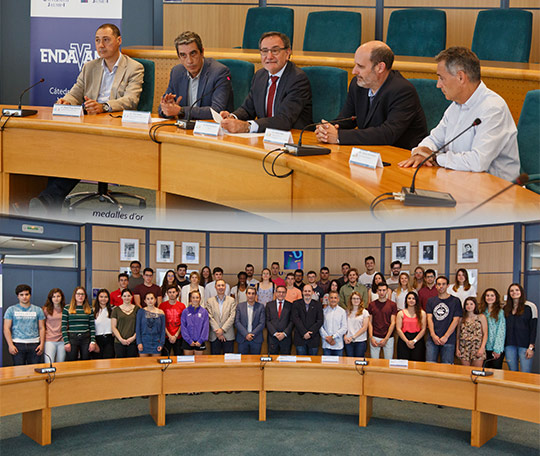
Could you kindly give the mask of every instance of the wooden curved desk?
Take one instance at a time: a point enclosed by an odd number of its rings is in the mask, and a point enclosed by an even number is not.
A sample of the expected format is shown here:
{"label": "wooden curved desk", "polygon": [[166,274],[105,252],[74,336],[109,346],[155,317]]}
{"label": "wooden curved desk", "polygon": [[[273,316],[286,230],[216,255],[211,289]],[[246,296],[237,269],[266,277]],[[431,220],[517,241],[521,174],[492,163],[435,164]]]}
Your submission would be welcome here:
{"label": "wooden curved desk", "polygon": [[[526,93],[531,90],[540,89],[540,64],[490,61],[482,61],[482,79],[488,87],[502,96],[506,101],[517,124]],[[154,110],[156,110],[160,100],[168,85],[171,68],[179,63],[177,54],[173,47],[153,46],[135,46],[123,48],[122,52],[132,57],[148,59],[155,62],[156,80],[154,96]],[[299,66],[330,66],[340,68],[348,71],[350,81],[354,64],[354,54],[307,52],[294,50],[291,59]],[[433,58],[402,56],[396,56],[393,68],[400,71],[407,78],[419,78],[436,79],[436,64]],[[254,63],[257,69],[261,66],[260,55],[257,50],[222,48],[207,48],[205,52],[205,56],[217,59],[228,59],[245,60]]]}
{"label": "wooden curved desk", "polygon": [[[302,157],[283,155],[277,160],[276,172],[280,174],[293,170],[293,175],[284,179],[271,178],[262,170],[262,158],[276,146],[263,143],[262,138],[244,138],[228,135],[218,138],[195,136],[190,132],[170,126],[160,129],[156,135],[161,144],[151,142],[148,133],[149,125],[122,124],[121,120],[105,114],[80,118],[53,117],[51,108],[40,108],[36,116],[10,119],[1,135],[1,203],[3,212],[9,212],[10,204],[36,195],[40,189],[18,195],[18,183],[21,175],[66,177],[122,184],[157,190],[157,206],[160,211],[182,206],[182,197],[194,198],[258,214],[313,212],[347,213],[367,210],[371,201],[383,192],[397,192],[410,184],[414,170],[398,168],[397,163],[409,155],[409,151],[387,146],[373,146],[365,148],[379,153],[392,166],[372,170],[348,163],[352,146],[331,146],[332,154],[324,156]],[[403,216],[416,220],[421,215],[431,217],[443,226],[506,186],[508,182],[485,173],[472,173],[425,167],[418,175],[417,188],[451,192],[458,203],[456,208],[421,210],[393,202],[387,204],[388,214],[395,220],[403,220]],[[503,214],[505,222],[530,220],[537,217],[540,196],[528,190],[515,186],[488,204],[477,215]],[[304,134],[304,143],[315,143],[314,133]]]}
{"label": "wooden curved desk", "polygon": [[340,358],[338,363],[321,363],[321,357],[312,356],[310,361],[289,363],[272,362],[264,364],[254,355],[243,355],[241,361],[225,361],[223,356],[199,356],[194,363],[173,363],[164,371],[154,358],[135,358],[57,363],[57,372],[51,384],[46,382],[47,377],[34,372],[33,366],[8,367],[0,369],[0,416],[23,413],[23,432],[42,445],[51,444],[51,407],[127,397],[149,396],[150,413],[158,426],[165,426],[166,410],[166,395],[176,393],[222,391],[259,391],[259,421],[266,421],[266,392],[271,391],[288,391],[350,394],[359,396],[359,426],[367,426],[372,412],[372,397],[379,397],[422,402],[471,410],[471,445],[480,446],[497,434],[497,415],[540,423],[540,375],[496,370],[494,377],[478,378],[476,385],[470,378],[471,367],[411,362],[408,369],[390,368],[387,360],[369,360],[369,365],[363,368],[355,365],[353,358]]}

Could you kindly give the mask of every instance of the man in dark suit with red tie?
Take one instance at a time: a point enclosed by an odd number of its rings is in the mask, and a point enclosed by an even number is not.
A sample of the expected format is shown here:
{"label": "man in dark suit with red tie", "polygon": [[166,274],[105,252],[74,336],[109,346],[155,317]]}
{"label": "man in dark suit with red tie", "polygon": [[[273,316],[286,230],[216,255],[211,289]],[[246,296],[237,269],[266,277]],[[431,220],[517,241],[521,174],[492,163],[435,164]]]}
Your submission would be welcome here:
{"label": "man in dark suit with red tie", "polygon": [[312,299],[313,291],[311,285],[306,284],[302,291],[303,298],[293,302],[292,320],[295,328],[294,341],[297,355],[317,355],[319,346],[320,336],[319,331],[324,321],[322,305],[319,301]]}
{"label": "man in dark suit with red tie", "polygon": [[232,113],[225,111],[220,112],[223,119],[221,126],[231,133],[263,132],[268,128],[282,130],[301,129],[312,122],[312,99],[310,83],[305,73],[289,60],[291,53],[291,46],[289,38],[284,34],[277,32],[267,32],[262,35],[259,42],[259,46],[263,68],[257,71],[253,79],[250,91],[242,105]]}
{"label": "man in dark suit with red tie", "polygon": [[292,303],[285,300],[287,288],[281,285],[276,288],[276,300],[271,301],[266,304],[266,319],[268,334],[268,341],[269,355],[278,354],[289,355],[291,351],[292,335],[293,324],[291,319],[292,309]]}

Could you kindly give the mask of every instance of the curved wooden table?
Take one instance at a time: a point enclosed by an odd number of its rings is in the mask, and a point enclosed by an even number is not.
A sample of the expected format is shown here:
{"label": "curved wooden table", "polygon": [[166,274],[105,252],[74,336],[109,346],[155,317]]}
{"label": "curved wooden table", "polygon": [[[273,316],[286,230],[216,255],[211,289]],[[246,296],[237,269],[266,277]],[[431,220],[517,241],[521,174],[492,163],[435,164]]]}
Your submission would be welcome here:
{"label": "curved wooden table", "polygon": [[[151,142],[148,133],[149,125],[122,124],[121,120],[105,114],[80,118],[53,117],[51,108],[40,108],[36,116],[10,119],[1,135],[1,191],[0,199],[2,212],[8,212],[11,204],[18,201],[22,205],[39,192],[39,188],[23,191],[28,179],[20,176],[59,176],[129,185],[156,190],[157,194],[157,208],[162,214],[168,209],[182,207],[184,196],[267,216],[273,213],[329,212],[347,214],[366,211],[374,198],[384,192],[399,192],[402,186],[409,186],[414,170],[398,168],[397,163],[409,155],[409,151],[387,146],[372,146],[364,148],[380,153],[391,166],[374,170],[352,165],[348,161],[352,147],[334,145],[330,155],[306,157],[283,155],[277,160],[276,172],[280,174],[293,170],[293,174],[285,179],[272,178],[262,170],[262,160],[268,151],[279,146],[264,143],[261,137],[248,138],[226,135],[220,138],[197,136],[173,126],[162,127],[156,135],[161,144]],[[458,203],[456,208],[424,209],[404,206],[399,202],[385,203],[386,215],[395,221],[408,217],[415,222],[421,215],[424,225],[431,218],[443,226],[506,186],[508,182],[485,173],[472,173],[425,167],[418,175],[417,188],[451,192]],[[491,202],[474,216],[485,222],[497,215],[502,216],[505,222],[537,219],[540,196],[528,190],[515,186]],[[315,143],[314,133],[309,132],[304,135],[305,144]],[[274,155],[267,160],[268,168]],[[293,132],[296,140],[299,132]]]}
{"label": "curved wooden table", "polygon": [[[540,89],[540,64],[490,61],[482,61],[482,79],[488,87],[502,96],[506,101],[517,124],[526,93],[531,90]],[[124,53],[132,57],[148,59],[154,61],[156,73],[154,99],[154,110],[157,111],[158,104],[168,85],[171,68],[179,63],[175,49],[171,46],[134,46],[123,48]],[[328,66],[340,68],[348,71],[350,81],[354,64],[354,54],[293,51],[291,59],[300,67],[309,66]],[[396,56],[392,68],[400,71],[405,78],[419,78],[436,79],[436,64],[433,58],[405,56]],[[257,50],[222,48],[207,48],[205,52],[205,56],[217,59],[228,59],[245,60],[254,63],[257,69],[261,67],[260,55]]]}
{"label": "curved wooden table", "polygon": [[223,356],[200,356],[192,363],[172,363],[164,370],[155,358],[134,358],[56,363],[57,371],[51,384],[46,381],[47,376],[35,373],[32,366],[7,367],[0,369],[0,416],[23,413],[22,431],[41,445],[51,444],[51,407],[128,397],[149,396],[150,413],[158,426],[166,425],[166,395],[185,392],[253,391],[259,392],[259,421],[266,421],[266,392],[271,391],[288,391],[350,394],[359,396],[359,426],[367,426],[372,412],[372,397],[379,397],[422,402],[471,410],[471,446],[480,446],[497,434],[497,415],[540,423],[540,375],[496,370],[494,377],[479,378],[475,384],[470,378],[470,367],[411,362],[407,369],[389,367],[388,361],[371,359],[366,367],[355,366],[353,358],[340,358],[338,363],[322,363],[322,357],[312,356],[310,361],[278,362],[261,363],[258,355],[243,355],[241,361],[225,361]]}

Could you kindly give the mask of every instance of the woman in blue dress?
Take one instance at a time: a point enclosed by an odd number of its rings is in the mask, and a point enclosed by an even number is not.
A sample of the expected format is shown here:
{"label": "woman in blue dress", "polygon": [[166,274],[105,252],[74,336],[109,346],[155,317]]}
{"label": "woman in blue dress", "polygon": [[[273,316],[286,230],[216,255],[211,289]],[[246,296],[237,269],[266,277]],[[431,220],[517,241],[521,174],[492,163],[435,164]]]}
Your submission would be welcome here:
{"label": "woman in blue dress", "polygon": [[156,307],[157,299],[153,292],[146,293],[145,301],[146,307],[142,309],[137,313],[136,330],[136,336],[138,348],[140,356],[160,356],[162,348],[165,342],[165,316],[163,311]]}

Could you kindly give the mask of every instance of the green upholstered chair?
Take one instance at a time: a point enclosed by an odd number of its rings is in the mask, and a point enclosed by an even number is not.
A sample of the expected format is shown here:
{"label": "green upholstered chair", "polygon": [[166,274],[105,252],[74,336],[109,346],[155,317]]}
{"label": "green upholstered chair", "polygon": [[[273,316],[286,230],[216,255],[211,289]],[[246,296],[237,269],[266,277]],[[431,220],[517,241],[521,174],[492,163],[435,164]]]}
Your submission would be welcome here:
{"label": "green upholstered chair", "polygon": [[243,102],[249,92],[251,86],[251,82],[254,74],[254,64],[250,62],[240,60],[228,59],[219,59],[218,61],[225,65],[229,68],[231,76],[231,81],[233,89],[234,103],[234,109],[237,109]]}
{"label": "green upholstered chair", "polygon": [[477,17],[472,43],[472,51],[475,52],[479,59],[484,60],[521,62],[528,62],[530,53],[533,16],[532,12],[516,9],[494,9],[488,10],[480,11]]}
{"label": "green upholstered chair", "polygon": [[[118,209],[121,210],[123,206],[117,199],[117,197],[132,198],[136,200],[139,208],[146,208],[146,199],[141,196],[124,192],[114,192],[109,189],[109,183],[105,182],[97,182],[97,191],[91,192],[80,192],[71,194],[66,197],[64,201],[64,205],[69,211],[73,210],[79,205],[84,202],[96,199],[102,202],[107,202],[113,205]],[[144,68],[144,74],[142,90],[137,108],[138,111],[147,111],[152,112],[154,95],[155,79],[155,63],[151,60],[136,58],[133,59],[141,63]]]}
{"label": "green upholstered chair", "polygon": [[137,109],[139,111],[152,111],[153,105],[154,94],[155,80],[155,64],[153,61],[145,59],[135,58],[134,60],[138,61],[143,65],[144,69],[144,76],[142,90],[139,102]]}
{"label": "green upholstered chair", "polygon": [[247,10],[242,46],[245,49],[258,49],[258,43],[261,35],[266,32],[275,31],[286,34],[289,37],[292,47],[294,31],[294,10],[289,8],[277,7],[254,7]]}
{"label": "green upholstered chair", "polygon": [[[531,180],[533,174],[540,174],[540,133],[539,129],[540,121],[540,90],[534,90],[527,93],[521,112],[517,128],[518,130],[518,145],[522,172],[528,173]],[[540,183],[531,183],[526,187],[540,194]]]}
{"label": "green upholstered chair", "polygon": [[434,9],[413,8],[411,9],[393,11],[390,16],[388,27],[386,42],[391,48],[395,55],[399,55],[433,57],[446,48],[446,12]]}
{"label": "green upholstered chair", "polygon": [[309,13],[306,24],[303,47],[303,51],[328,52],[354,53],[361,42],[361,32],[362,28],[361,19],[361,14],[356,12],[340,11],[320,11]]}
{"label": "green upholstered chair", "polygon": [[436,87],[437,81],[432,79],[408,79],[415,87],[420,99],[421,104],[425,114],[427,122],[428,131],[431,131],[441,120],[445,111],[451,103],[444,95],[440,89]]}
{"label": "green upholstered chair", "polygon": [[348,78],[348,74],[345,70],[333,67],[317,66],[319,67],[303,67],[302,70],[306,73],[309,78],[312,92],[313,110],[313,121],[318,123],[321,119],[332,120],[336,118],[344,105],[347,96]]}

